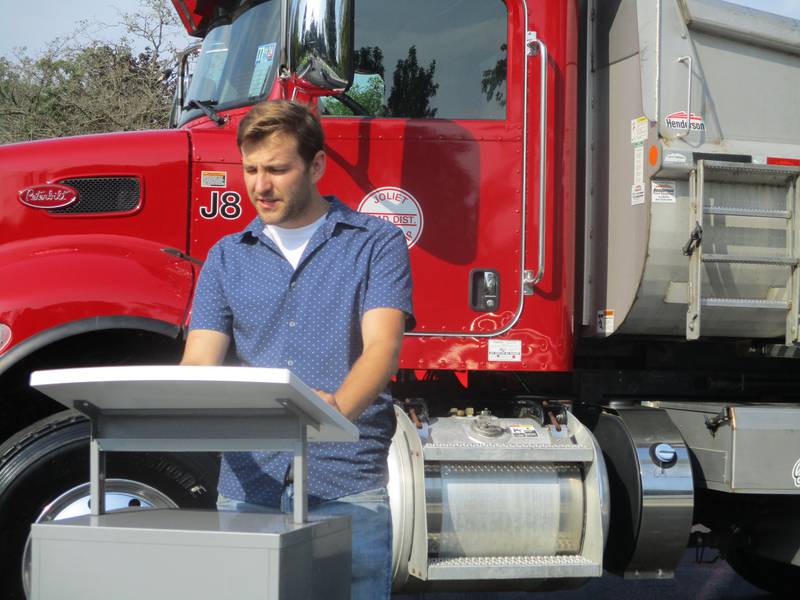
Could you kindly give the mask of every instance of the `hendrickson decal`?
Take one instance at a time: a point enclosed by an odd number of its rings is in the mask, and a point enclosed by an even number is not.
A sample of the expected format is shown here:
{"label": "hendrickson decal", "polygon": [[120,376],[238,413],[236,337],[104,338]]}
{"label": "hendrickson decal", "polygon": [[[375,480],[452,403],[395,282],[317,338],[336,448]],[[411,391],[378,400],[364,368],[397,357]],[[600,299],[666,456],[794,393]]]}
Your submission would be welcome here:
{"label": "hendrickson decal", "polygon": [[706,127],[702,116],[693,113],[689,116],[686,111],[679,111],[666,115],[665,120],[665,125],[671,129],[695,131],[705,131]]}

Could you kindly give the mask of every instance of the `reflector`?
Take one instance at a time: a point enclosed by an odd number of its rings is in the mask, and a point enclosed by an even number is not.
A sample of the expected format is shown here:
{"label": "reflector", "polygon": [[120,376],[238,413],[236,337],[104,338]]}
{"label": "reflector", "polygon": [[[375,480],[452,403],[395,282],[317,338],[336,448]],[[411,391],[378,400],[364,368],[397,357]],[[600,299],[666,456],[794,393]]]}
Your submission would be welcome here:
{"label": "reflector", "polygon": [[10,342],[12,337],[12,331],[10,327],[5,324],[0,323],[0,353],[4,350]]}

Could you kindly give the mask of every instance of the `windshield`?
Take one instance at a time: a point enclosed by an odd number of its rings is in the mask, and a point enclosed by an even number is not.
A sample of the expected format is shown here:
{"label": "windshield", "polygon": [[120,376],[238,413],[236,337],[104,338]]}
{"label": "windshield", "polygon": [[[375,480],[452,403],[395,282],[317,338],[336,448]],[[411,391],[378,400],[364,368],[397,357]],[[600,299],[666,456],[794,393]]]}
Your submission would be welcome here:
{"label": "windshield", "polygon": [[248,0],[237,3],[238,7],[226,15],[222,15],[219,24],[209,31],[204,41],[187,91],[179,121],[179,126],[203,114],[197,107],[187,108],[192,100],[212,104],[216,110],[254,103],[269,92],[275,79],[279,59],[281,27],[281,0]]}

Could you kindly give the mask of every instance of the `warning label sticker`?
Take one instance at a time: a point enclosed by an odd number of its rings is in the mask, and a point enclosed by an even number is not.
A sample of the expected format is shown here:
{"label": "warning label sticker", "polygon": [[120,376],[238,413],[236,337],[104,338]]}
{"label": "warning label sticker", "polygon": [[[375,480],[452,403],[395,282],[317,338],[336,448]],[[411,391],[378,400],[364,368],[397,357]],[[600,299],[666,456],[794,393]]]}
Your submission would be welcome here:
{"label": "warning label sticker", "polygon": [[634,184],[639,185],[644,183],[644,151],[643,144],[637,144],[634,148]]}
{"label": "warning label sticker", "polygon": [[651,183],[651,198],[653,203],[676,203],[676,181],[659,181],[653,180]]}
{"label": "warning label sticker", "polygon": [[615,324],[614,322],[615,312],[613,309],[604,309],[597,312],[597,327],[598,333],[607,334],[613,333]]}
{"label": "warning label sticker", "polygon": [[631,205],[639,205],[644,204],[645,198],[645,187],[643,183],[639,183],[631,185]]}
{"label": "warning label sticker", "polygon": [[488,342],[488,361],[501,362],[521,362],[522,358],[522,340],[502,340],[490,339]]}
{"label": "warning label sticker", "polygon": [[705,131],[706,127],[702,116],[693,113],[689,116],[686,111],[678,111],[667,115],[665,118],[665,125],[671,129],[695,131]]}
{"label": "warning label sticker", "polygon": [[647,117],[639,117],[631,120],[631,144],[640,144],[646,141],[648,133],[648,126],[649,122]]}
{"label": "warning label sticker", "polygon": [[523,424],[518,424],[516,425],[510,425],[508,428],[510,433],[512,437],[519,438],[534,438],[538,437],[538,433],[533,425]]}
{"label": "warning label sticker", "polygon": [[424,223],[423,213],[420,204],[408,191],[395,187],[382,187],[372,191],[363,198],[358,207],[359,211],[385,220],[401,228],[405,237],[408,248],[413,247],[419,240],[422,234]]}
{"label": "warning label sticker", "polygon": [[227,172],[223,171],[201,171],[201,187],[206,188],[224,188],[227,184]]}

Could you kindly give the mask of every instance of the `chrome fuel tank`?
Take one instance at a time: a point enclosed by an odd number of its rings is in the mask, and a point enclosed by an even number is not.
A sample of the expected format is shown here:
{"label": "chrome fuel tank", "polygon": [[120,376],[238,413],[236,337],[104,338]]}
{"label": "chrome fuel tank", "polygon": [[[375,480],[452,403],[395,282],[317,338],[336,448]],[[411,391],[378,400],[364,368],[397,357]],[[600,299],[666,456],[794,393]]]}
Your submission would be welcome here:
{"label": "chrome fuel tank", "polygon": [[393,587],[394,591],[433,589],[534,589],[574,586],[576,582],[602,574],[602,554],[608,526],[609,504],[607,476],[601,453],[591,433],[569,412],[566,423],[557,428],[528,418],[502,419],[488,415],[436,418],[419,429],[398,408],[398,426],[389,455],[389,489],[393,523]]}

